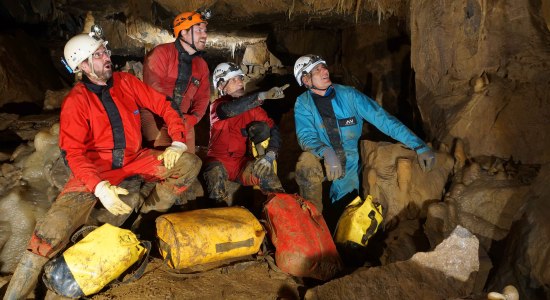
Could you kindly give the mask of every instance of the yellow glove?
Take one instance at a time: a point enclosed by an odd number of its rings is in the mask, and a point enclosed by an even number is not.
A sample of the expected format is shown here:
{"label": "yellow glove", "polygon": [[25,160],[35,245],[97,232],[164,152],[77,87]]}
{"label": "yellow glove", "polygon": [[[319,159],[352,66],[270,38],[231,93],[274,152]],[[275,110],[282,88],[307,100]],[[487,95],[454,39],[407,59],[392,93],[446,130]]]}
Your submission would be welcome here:
{"label": "yellow glove", "polygon": [[176,141],[173,141],[171,145],[172,146],[167,147],[163,153],[156,158],[159,160],[164,160],[164,165],[167,169],[171,169],[182,155],[188,148],[187,147],[184,143]]}
{"label": "yellow glove", "polygon": [[99,198],[100,201],[107,210],[114,215],[121,215],[130,213],[132,210],[132,208],[123,202],[118,196],[119,194],[124,195],[128,195],[129,192],[125,189],[112,185],[107,181],[102,181],[95,186],[94,192],[95,196]]}

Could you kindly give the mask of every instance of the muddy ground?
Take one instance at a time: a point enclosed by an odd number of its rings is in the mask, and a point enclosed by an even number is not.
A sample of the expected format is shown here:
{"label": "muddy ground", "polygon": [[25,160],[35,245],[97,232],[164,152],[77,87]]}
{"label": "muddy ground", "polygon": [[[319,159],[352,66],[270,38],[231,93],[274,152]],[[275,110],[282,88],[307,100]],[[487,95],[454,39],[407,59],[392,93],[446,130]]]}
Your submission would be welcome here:
{"label": "muddy ground", "polygon": [[255,260],[236,263],[232,265],[194,274],[174,274],[159,258],[154,258],[149,264],[142,278],[132,283],[116,285],[91,298],[100,300],[109,299],[300,299],[305,292],[304,286],[288,275],[271,270],[267,262]]}

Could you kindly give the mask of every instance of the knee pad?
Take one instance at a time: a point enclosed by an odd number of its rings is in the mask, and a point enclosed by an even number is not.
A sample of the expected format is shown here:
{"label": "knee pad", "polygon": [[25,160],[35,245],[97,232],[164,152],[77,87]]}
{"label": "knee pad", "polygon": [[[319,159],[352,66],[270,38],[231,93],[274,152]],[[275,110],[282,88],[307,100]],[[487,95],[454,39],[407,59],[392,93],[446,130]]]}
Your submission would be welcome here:
{"label": "knee pad", "polygon": [[202,160],[196,155],[192,153],[186,152],[184,152],[180,158],[179,160],[184,162],[185,166],[189,168],[191,170],[196,171],[196,173],[194,177],[196,177],[200,171],[201,165],[202,167]]}
{"label": "knee pad", "polygon": [[228,174],[225,168],[221,162],[216,161],[214,162],[208,163],[204,171],[204,178],[206,182],[207,187],[210,198],[216,200],[224,198],[227,194],[226,188],[225,184],[228,179]]}

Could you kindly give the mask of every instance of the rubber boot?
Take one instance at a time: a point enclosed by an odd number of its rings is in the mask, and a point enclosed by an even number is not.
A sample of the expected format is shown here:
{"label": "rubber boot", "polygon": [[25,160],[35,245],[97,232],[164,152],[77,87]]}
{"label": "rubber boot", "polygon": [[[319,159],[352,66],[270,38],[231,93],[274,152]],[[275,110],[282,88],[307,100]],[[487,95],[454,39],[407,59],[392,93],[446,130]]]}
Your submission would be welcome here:
{"label": "rubber boot", "polygon": [[302,197],[311,202],[315,205],[319,212],[323,212],[322,193],[322,183],[313,183],[307,186],[301,185],[299,187],[299,193]]}
{"label": "rubber boot", "polygon": [[153,211],[161,212],[165,212],[169,210],[174,204],[177,201],[178,197],[174,192],[174,191],[163,185],[157,184],[155,188],[145,201],[140,210],[141,213],[147,213]]}
{"label": "rubber boot", "polygon": [[10,281],[6,292],[4,296],[4,300],[12,300],[25,299],[36,286],[38,279],[43,267],[49,259],[45,257],[35,254],[27,250],[22,257]]}

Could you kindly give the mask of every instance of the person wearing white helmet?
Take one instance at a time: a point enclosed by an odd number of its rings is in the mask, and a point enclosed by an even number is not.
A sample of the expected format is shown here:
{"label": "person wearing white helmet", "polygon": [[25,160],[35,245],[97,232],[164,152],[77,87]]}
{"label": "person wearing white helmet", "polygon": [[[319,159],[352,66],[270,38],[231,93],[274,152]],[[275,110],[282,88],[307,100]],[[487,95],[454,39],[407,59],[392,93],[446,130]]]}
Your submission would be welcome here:
{"label": "person wearing white helmet", "polygon": [[[210,138],[205,166],[204,176],[206,181],[209,197],[221,206],[232,205],[226,186],[227,181],[237,182],[245,186],[259,186],[262,192],[285,192],[275,172],[274,163],[281,145],[280,133],[274,122],[261,107],[266,99],[279,99],[284,98],[284,90],[287,86],[273,88],[267,91],[245,95],[243,79],[244,75],[240,67],[233,63],[220,63],[213,72],[213,80],[214,86],[219,92],[221,96],[210,105]],[[256,158],[249,154],[247,150],[250,141],[258,153]]]}
{"label": "person wearing white helmet", "polygon": [[[36,286],[38,277],[45,263],[63,249],[67,244],[71,235],[88,220],[98,200],[107,215],[106,219],[113,225],[120,226],[135,209],[145,214],[152,210],[167,211],[200,172],[201,161],[196,155],[186,152],[184,123],[165,96],[145,84],[129,73],[114,72],[109,52],[106,48],[107,42],[102,39],[98,29],[88,34],[81,34],[69,39],[64,50],[64,62],[70,71],[83,73],[82,81],[75,85],[64,100],[60,116],[59,146],[63,157],[72,173],[63,189],[46,214],[35,227],[27,249],[23,255],[10,281],[4,299],[24,299]],[[166,123],[173,142],[165,151],[160,151],[141,148],[142,140],[139,110],[143,106],[161,116]],[[128,182],[137,177],[144,181],[156,184],[154,189],[145,201],[133,201],[134,197],[126,197]],[[139,193],[139,186],[131,192]]]}
{"label": "person wearing white helmet", "polygon": [[[421,168],[425,171],[429,171],[435,163],[435,156],[430,147],[413,133],[397,119],[389,114],[372,99],[351,87],[332,83],[326,61],[316,55],[306,55],[299,58],[294,65],[294,75],[299,85],[307,87],[307,91],[300,95],[295,103],[294,111],[297,137],[300,146],[304,152],[299,157],[296,167],[296,178],[301,195],[315,203],[318,208],[322,211],[322,183],[325,179],[332,182],[330,192],[330,204],[340,206],[347,204],[344,199],[352,200],[359,190],[358,164],[359,160],[358,142],[362,132],[363,121],[367,121],[376,127],[382,132],[416,151]],[[322,159],[324,167],[324,173],[321,163]]]}
{"label": "person wearing white helmet", "polygon": [[[206,61],[201,57],[206,46],[208,20],[211,14],[209,10],[200,10],[189,12],[183,12],[174,18],[172,28],[176,41],[158,45],[144,58],[143,81],[158,91],[170,97],[173,107],[179,111],[186,125],[187,144],[191,153],[195,153],[195,132],[194,127],[203,117],[210,101],[210,90],[209,71]],[[145,146],[159,149],[163,149],[171,144],[171,140],[164,123],[161,118],[146,110],[142,110],[142,128]]]}

